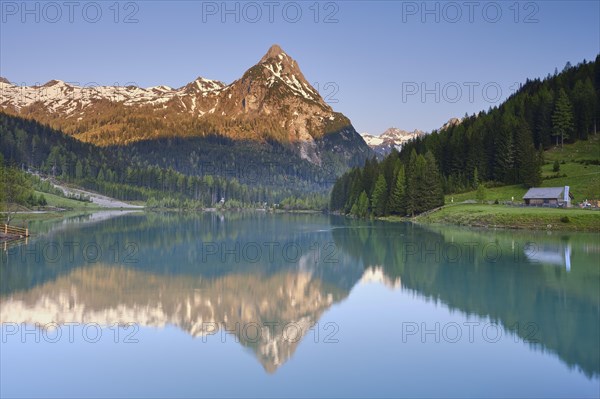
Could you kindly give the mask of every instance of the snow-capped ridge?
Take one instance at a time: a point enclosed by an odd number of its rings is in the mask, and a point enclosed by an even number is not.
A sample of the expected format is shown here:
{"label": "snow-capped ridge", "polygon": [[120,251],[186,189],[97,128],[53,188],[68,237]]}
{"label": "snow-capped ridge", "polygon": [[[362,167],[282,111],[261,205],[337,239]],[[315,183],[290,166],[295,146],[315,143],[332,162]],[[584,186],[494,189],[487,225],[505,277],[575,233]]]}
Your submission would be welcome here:
{"label": "snow-capped ridge", "polygon": [[411,140],[426,134],[422,131],[417,129],[411,132],[406,131],[398,128],[393,127],[388,129],[379,136],[372,135],[365,133],[361,135],[367,144],[377,153],[381,156],[384,156],[390,153],[393,149],[400,150],[404,144]]}
{"label": "snow-capped ridge", "polygon": [[[362,133],[361,136],[368,146],[381,156],[384,156],[390,153],[394,148],[399,151],[405,143],[416,138],[427,134],[426,132],[416,129],[411,132],[400,129],[398,128],[393,127],[386,129],[381,135],[374,135],[367,133]],[[437,131],[442,131],[462,123],[464,118],[458,118],[452,117]]]}
{"label": "snow-capped ridge", "polygon": [[72,86],[61,80],[54,80],[54,79],[47,82],[43,85],[40,87],[72,87]]}
{"label": "snow-capped ridge", "polygon": [[198,77],[198,78],[194,80],[193,84],[195,84],[196,88],[203,92],[208,91],[215,91],[222,90],[227,85],[220,81],[208,79],[202,77]]}
{"label": "snow-capped ridge", "polygon": [[127,106],[156,105],[165,103],[174,98],[182,98],[188,96],[190,90],[201,95],[207,93],[217,93],[227,86],[222,82],[199,77],[192,82],[178,89],[165,85],[161,85],[144,88],[132,85],[126,86],[81,86],[67,83],[61,80],[51,80],[42,85],[24,86],[15,85],[3,78],[0,82],[0,107],[5,108],[11,107],[19,111],[38,102],[50,112],[63,114],[68,117],[77,111],[80,111],[91,105],[96,101],[105,100],[112,102],[120,102]]}
{"label": "snow-capped ridge", "polygon": [[[145,88],[134,86],[80,86],[59,81],[51,81],[42,86],[18,86],[5,81],[0,82],[0,110],[18,116],[35,114],[35,119],[84,141],[102,145],[134,143],[141,140],[192,134],[202,135],[215,133],[233,139],[262,141],[268,138],[291,144],[301,159],[320,165],[326,150],[350,163],[354,156],[369,157],[373,154],[344,115],[335,112],[303,75],[296,61],[277,45],[273,45],[256,65],[252,66],[238,79],[229,84],[216,80],[199,77],[178,88],[160,84]],[[154,119],[156,129],[150,133],[137,121]],[[123,131],[123,126],[132,122],[132,131]],[[103,128],[92,132],[92,126]],[[338,134],[343,140],[334,141]]]}

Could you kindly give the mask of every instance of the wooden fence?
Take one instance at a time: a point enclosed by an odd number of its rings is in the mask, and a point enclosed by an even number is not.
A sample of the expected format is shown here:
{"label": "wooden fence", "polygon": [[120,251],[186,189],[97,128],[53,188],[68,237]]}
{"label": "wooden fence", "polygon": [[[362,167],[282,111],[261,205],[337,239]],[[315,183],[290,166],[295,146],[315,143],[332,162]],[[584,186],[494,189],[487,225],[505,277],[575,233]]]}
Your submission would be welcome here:
{"label": "wooden fence", "polygon": [[4,227],[2,229],[5,235],[9,235],[19,237],[17,238],[29,237],[29,232],[28,228],[17,227],[15,226],[10,226],[4,223]]}

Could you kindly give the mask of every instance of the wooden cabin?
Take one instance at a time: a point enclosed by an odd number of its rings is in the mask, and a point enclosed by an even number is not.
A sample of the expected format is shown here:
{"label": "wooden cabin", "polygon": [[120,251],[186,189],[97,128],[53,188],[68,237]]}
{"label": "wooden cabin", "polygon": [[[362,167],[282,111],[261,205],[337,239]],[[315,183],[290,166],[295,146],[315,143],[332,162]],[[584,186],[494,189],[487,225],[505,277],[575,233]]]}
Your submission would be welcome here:
{"label": "wooden cabin", "polygon": [[565,186],[563,187],[531,188],[527,192],[523,197],[525,205],[530,206],[568,207],[571,207],[571,200],[575,198],[573,196],[569,190],[569,186]]}

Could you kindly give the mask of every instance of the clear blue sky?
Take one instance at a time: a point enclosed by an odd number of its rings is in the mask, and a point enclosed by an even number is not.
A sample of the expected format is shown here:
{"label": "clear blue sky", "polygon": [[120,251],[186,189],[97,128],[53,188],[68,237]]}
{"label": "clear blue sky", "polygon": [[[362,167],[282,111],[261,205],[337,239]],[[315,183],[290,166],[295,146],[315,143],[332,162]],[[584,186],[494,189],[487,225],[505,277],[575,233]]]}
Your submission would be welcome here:
{"label": "clear blue sky", "polygon": [[[229,14],[225,13],[222,2],[185,1],[181,2],[152,1],[120,2],[118,16],[113,1],[77,2],[67,7],[62,0],[54,3],[32,2],[24,10],[22,2],[0,2],[0,74],[15,83],[28,85],[55,79],[82,83],[117,84],[134,83],[143,87],[163,84],[179,87],[200,76],[230,83],[261,58],[271,44],[277,43],[298,62],[307,79],[318,86],[323,96],[335,101],[332,106],[349,117],[359,132],[380,133],[388,127],[430,130],[438,127],[451,117],[472,113],[500,103],[516,87],[515,83],[562,69],[567,61],[576,64],[584,59],[593,60],[600,51],[600,1],[583,1],[491,2],[431,2],[381,1],[299,2],[228,2]],[[422,89],[431,91],[422,99]]]}

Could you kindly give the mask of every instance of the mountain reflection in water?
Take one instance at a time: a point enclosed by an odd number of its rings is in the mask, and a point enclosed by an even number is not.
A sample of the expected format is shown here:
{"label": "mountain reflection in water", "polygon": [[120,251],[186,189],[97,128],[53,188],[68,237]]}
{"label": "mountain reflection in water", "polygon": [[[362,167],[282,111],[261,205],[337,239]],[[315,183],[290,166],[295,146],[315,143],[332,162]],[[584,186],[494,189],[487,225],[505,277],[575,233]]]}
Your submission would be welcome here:
{"label": "mountain reflection in water", "polygon": [[[159,329],[172,324],[195,338],[222,329],[234,333],[241,344],[250,349],[268,372],[273,372],[292,357],[303,337],[292,340],[285,336],[285,326],[292,324],[304,337],[330,307],[345,300],[359,281],[382,283],[392,289],[409,290],[424,298],[431,298],[463,313],[493,320],[519,336],[525,333],[514,326],[525,322],[537,325],[536,340],[526,340],[532,348],[553,352],[564,362],[590,376],[600,374],[599,332],[599,269],[597,263],[600,247],[594,235],[495,231],[470,231],[465,229],[356,221],[319,215],[213,214],[192,215],[131,213],[82,218],[55,224],[40,223],[31,227],[40,233],[25,246],[11,248],[1,256],[0,281],[1,322],[37,324],[77,322],[107,325],[132,322]],[[83,250],[65,251],[75,241],[81,249],[91,242],[102,251],[92,262]],[[57,260],[37,255],[52,247],[63,249]],[[249,334],[245,327],[261,328]]]}

